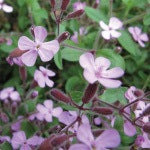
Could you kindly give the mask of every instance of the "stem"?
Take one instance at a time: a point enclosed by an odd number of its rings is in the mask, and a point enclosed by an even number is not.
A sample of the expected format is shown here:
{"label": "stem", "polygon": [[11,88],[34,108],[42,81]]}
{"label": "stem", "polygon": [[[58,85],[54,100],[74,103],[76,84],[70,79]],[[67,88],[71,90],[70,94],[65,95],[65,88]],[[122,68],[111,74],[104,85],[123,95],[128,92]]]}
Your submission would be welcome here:
{"label": "stem", "polygon": [[109,2],[110,7],[109,5],[110,15],[109,13],[110,19],[112,17],[113,5],[113,0],[110,0],[110,4]]}
{"label": "stem", "polygon": [[93,47],[93,49],[97,50],[100,37],[101,30],[99,30],[96,37]]}
{"label": "stem", "polygon": [[143,18],[146,13],[145,12],[132,18],[125,21],[124,20],[124,25],[126,25],[139,20],[143,19]]}
{"label": "stem", "polygon": [[146,90],[147,87],[149,83],[150,79],[150,75],[149,75],[146,80],[142,89],[142,90]]}

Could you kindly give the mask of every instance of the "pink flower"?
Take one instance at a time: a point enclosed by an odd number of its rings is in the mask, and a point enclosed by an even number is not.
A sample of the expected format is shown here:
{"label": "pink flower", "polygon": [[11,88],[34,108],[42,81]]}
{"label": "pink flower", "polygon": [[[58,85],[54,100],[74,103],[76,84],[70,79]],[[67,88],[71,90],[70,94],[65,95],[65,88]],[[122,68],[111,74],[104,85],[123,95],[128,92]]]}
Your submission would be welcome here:
{"label": "pink flower", "polygon": [[36,117],[40,120],[42,121],[45,120],[48,122],[52,122],[53,120],[52,119],[53,115],[55,117],[59,117],[59,116],[62,112],[63,111],[61,107],[59,107],[53,108],[53,102],[50,100],[45,100],[44,103],[44,105],[40,104],[38,104],[36,108],[37,108],[38,112],[39,112]]}
{"label": "pink flower", "polygon": [[11,13],[13,11],[13,7],[10,6],[4,3],[4,0],[0,0],[0,11],[2,8],[3,11],[7,13]]}
{"label": "pink flower", "polygon": [[55,76],[55,73],[52,71],[45,68],[41,66],[40,65],[39,70],[36,70],[34,74],[34,79],[38,84],[41,88],[44,88],[46,85],[50,87],[53,87],[54,83],[53,81],[48,78],[51,77]]}
{"label": "pink flower", "polygon": [[44,41],[47,36],[47,32],[45,28],[41,26],[38,26],[34,28],[34,33],[35,41],[30,40],[28,37],[24,36],[20,37],[19,41],[18,42],[18,46],[20,50],[29,50],[28,52],[24,53],[21,57],[22,60],[24,64],[28,66],[32,66],[34,65],[38,55],[39,55],[42,61],[45,62],[50,61],[57,52],[58,52],[59,48],[59,44],[57,40],[55,40],[48,42],[44,42]]}
{"label": "pink flower", "polygon": [[32,146],[36,147],[42,143],[44,139],[42,137],[34,136],[28,139],[26,139],[26,135],[25,135],[24,131],[18,131],[20,132],[15,132],[13,135],[11,142],[13,149],[19,149],[20,147],[20,150],[32,150],[31,146]]}
{"label": "pink flower", "polygon": [[105,130],[102,134],[95,139],[94,138],[94,137],[91,130],[90,126],[84,124],[80,126],[77,132],[77,139],[82,143],[80,144],[75,144],[70,147],[69,150],[94,150],[92,149],[97,150],[104,150],[110,148],[114,148],[118,146],[119,146],[120,142],[120,138],[119,134],[116,130],[112,129]]}
{"label": "pink flower", "polygon": [[149,41],[148,37],[146,33],[142,33],[141,29],[138,27],[129,27],[128,30],[131,34],[134,40],[138,42],[141,47],[145,47],[144,41],[145,42]]}
{"label": "pink flower", "polygon": [[112,38],[117,38],[121,36],[121,33],[116,30],[120,29],[123,25],[123,24],[118,18],[114,17],[112,17],[111,19],[110,17],[109,25],[107,25],[102,21],[99,22],[100,27],[105,31],[102,31],[102,35],[104,39],[108,40]]}
{"label": "pink flower", "polygon": [[19,94],[16,90],[15,92],[13,87],[8,87],[10,88],[6,88],[1,91],[0,92],[0,99],[3,100],[9,99],[9,98],[13,101],[21,101],[21,99]]}
{"label": "pink flower", "polygon": [[80,2],[75,2],[73,5],[73,10],[75,11],[83,9],[84,10],[86,6],[86,5],[85,1],[84,3]]}
{"label": "pink flower", "polygon": [[118,88],[121,84],[122,83],[118,80],[113,80],[116,78],[123,76],[124,72],[120,67],[116,67],[108,70],[106,70],[110,67],[111,63],[109,60],[103,57],[99,57],[94,60],[94,56],[90,53],[88,53],[88,52],[81,55],[80,58],[79,62],[82,67],[83,67],[84,71],[83,75],[88,82],[92,84],[97,81],[103,85],[104,87],[109,88]]}

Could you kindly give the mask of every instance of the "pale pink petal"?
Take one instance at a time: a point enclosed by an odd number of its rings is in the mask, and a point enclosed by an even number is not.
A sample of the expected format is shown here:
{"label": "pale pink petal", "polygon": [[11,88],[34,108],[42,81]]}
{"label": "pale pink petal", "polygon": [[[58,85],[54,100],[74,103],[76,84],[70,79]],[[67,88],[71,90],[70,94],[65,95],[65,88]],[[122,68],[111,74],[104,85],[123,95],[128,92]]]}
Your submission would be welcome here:
{"label": "pale pink petal", "polygon": [[99,24],[103,30],[109,30],[109,26],[107,25],[102,21],[100,21]]}
{"label": "pale pink petal", "polygon": [[61,107],[56,107],[58,108],[54,108],[52,112],[52,115],[55,117],[59,117],[63,111]]}
{"label": "pale pink petal", "polygon": [[140,39],[143,41],[147,42],[149,39],[146,33],[144,33],[140,35]]}
{"label": "pale pink petal", "polygon": [[41,26],[36,26],[34,29],[35,40],[37,43],[41,42],[42,43],[45,39],[47,36],[47,32],[45,28]]}
{"label": "pale pink petal", "polygon": [[38,113],[34,116],[39,120],[42,121],[44,120],[44,114]]}
{"label": "pale pink petal", "polygon": [[36,136],[34,136],[30,138],[27,140],[27,143],[30,145],[36,146],[39,145],[43,142],[44,139],[42,137]]}
{"label": "pale pink petal", "polygon": [[84,70],[83,74],[85,79],[90,83],[92,84],[97,81],[97,79],[94,73],[94,72],[89,71],[88,69],[84,69]]}
{"label": "pale pink petal", "polygon": [[53,41],[42,43],[42,45],[41,49],[44,49],[52,52],[54,56],[58,51],[60,47],[59,44],[60,43],[56,40],[53,40]]}
{"label": "pale pink petal", "polygon": [[35,43],[27,37],[25,36],[21,36],[23,37],[20,37],[18,42],[18,46],[20,50],[34,50],[35,48]]}
{"label": "pale pink petal", "polygon": [[89,125],[90,123],[88,117],[86,115],[82,115],[81,122],[82,120],[82,124],[86,124]]}
{"label": "pale pink petal", "polygon": [[22,62],[27,66],[33,66],[35,64],[37,57],[37,51],[33,50],[31,50],[27,52],[22,55],[21,58]]}
{"label": "pale pink petal", "polygon": [[111,29],[120,29],[123,25],[123,24],[118,18],[114,17],[112,17],[111,19],[110,17],[109,26]]}
{"label": "pale pink petal", "polygon": [[47,86],[52,87],[54,86],[54,82],[47,77],[46,79],[45,77],[45,82]]}
{"label": "pale pink petal", "polygon": [[36,70],[34,74],[34,79],[38,84],[41,88],[45,87],[45,79],[41,71],[37,70]]}
{"label": "pale pink petal", "polygon": [[13,135],[11,142],[12,146],[14,149],[18,149],[26,140],[26,136],[24,132],[25,131],[18,131],[20,132],[15,132]]}
{"label": "pale pink petal", "polygon": [[44,116],[46,117],[44,117],[47,122],[52,122],[52,115],[49,113]]}
{"label": "pale pink petal", "polygon": [[150,146],[150,139],[148,138],[148,134],[144,133],[143,132],[144,141],[141,146],[143,148],[148,148],[149,150]]}
{"label": "pale pink petal", "polygon": [[10,13],[13,11],[13,7],[9,6],[5,4],[4,5],[3,3],[2,8],[5,12]]}
{"label": "pale pink petal", "polygon": [[71,36],[71,40],[76,43],[78,43],[78,32],[74,32],[74,35]]}
{"label": "pale pink petal", "polygon": [[139,39],[138,38],[138,42],[141,47],[145,47],[145,45],[143,41]]}
{"label": "pale pink petal", "polygon": [[30,146],[28,144],[25,144],[21,145],[21,146],[20,150],[32,150]]}
{"label": "pale pink petal", "polygon": [[113,38],[119,38],[121,35],[121,33],[117,31],[113,30],[111,30],[110,33]]}
{"label": "pale pink petal", "polygon": [[42,114],[47,114],[48,111],[47,108],[45,108],[42,104],[38,104],[36,107],[37,110]]}
{"label": "pale pink petal", "polygon": [[92,135],[91,129],[89,125],[82,124],[79,128],[77,132],[77,139],[81,142],[89,146],[90,148],[94,140],[93,133]]}
{"label": "pale pink petal", "polygon": [[129,27],[128,30],[131,34],[135,34],[134,29],[133,27]]}
{"label": "pale pink petal", "polygon": [[42,72],[47,74],[49,76],[55,76],[55,72],[52,71],[48,69],[43,67],[44,66],[40,66],[39,68]]}
{"label": "pale pink petal", "polygon": [[50,100],[45,100],[44,103],[45,107],[49,109],[50,110],[54,109],[53,108],[53,102]]}
{"label": "pale pink petal", "polygon": [[76,144],[72,145],[69,149],[70,150],[90,150],[92,149],[87,146],[88,145],[82,144]]}
{"label": "pale pink petal", "polygon": [[15,91],[10,94],[10,98],[14,101],[20,101],[21,100],[20,97],[19,93],[16,91]]}
{"label": "pale pink petal", "polygon": [[120,67],[117,67],[110,69],[103,72],[102,73],[102,77],[107,78],[117,78],[123,76],[124,72],[123,69],[120,68]]}
{"label": "pale pink petal", "polygon": [[87,52],[87,53],[82,54],[80,57],[79,62],[82,67],[85,68],[90,69],[88,70],[93,70],[94,62],[94,56],[90,53]]}
{"label": "pale pink petal", "polygon": [[134,29],[136,34],[139,36],[141,33],[141,29],[139,27],[135,27]]}
{"label": "pale pink petal", "polygon": [[109,88],[116,88],[120,87],[122,83],[120,82],[122,81],[117,80],[107,79],[103,78],[99,78],[98,80],[104,87]]}
{"label": "pale pink petal", "polygon": [[102,31],[101,33],[104,39],[109,40],[111,38],[110,31]]}
{"label": "pale pink petal", "polygon": [[109,130],[105,130],[100,136],[96,138],[95,143],[97,148],[101,147],[108,148],[114,148],[119,146],[120,142],[120,136],[117,130],[111,129],[107,129]]}
{"label": "pale pink petal", "polygon": [[9,93],[6,91],[1,91],[0,94],[0,99],[3,100],[7,99],[9,97]]}
{"label": "pale pink petal", "polygon": [[109,60],[109,59],[103,57],[99,57],[95,59],[95,64],[98,68],[102,68],[101,67],[105,69],[108,69],[110,67],[111,63]]}
{"label": "pale pink petal", "polygon": [[135,135],[136,134],[136,130],[135,126],[133,126],[130,122],[126,120],[124,124],[124,133],[129,136],[131,137]]}
{"label": "pale pink petal", "polygon": [[50,61],[53,57],[54,56],[53,52],[48,50],[42,49],[41,48],[38,52],[39,55],[42,61],[45,62]]}

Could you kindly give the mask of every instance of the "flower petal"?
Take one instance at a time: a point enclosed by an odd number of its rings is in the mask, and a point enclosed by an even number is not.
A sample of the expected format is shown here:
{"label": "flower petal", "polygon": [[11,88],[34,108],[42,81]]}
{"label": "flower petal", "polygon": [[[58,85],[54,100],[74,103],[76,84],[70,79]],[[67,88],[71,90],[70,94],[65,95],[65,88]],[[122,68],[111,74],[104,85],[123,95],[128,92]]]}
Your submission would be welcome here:
{"label": "flower petal", "polygon": [[138,38],[138,42],[141,47],[145,47],[145,45],[143,41],[139,39]]}
{"label": "flower petal", "polygon": [[57,117],[61,116],[60,115],[63,111],[61,107],[56,107],[58,108],[54,108],[52,114],[53,116]]}
{"label": "flower petal", "polygon": [[129,121],[125,120],[124,127],[124,133],[129,136],[131,137],[135,135],[136,134],[136,130],[135,126],[132,125]]}
{"label": "flower petal", "polygon": [[113,30],[111,30],[110,33],[113,38],[117,38],[121,36],[121,33],[117,31]]}
{"label": "flower petal", "polygon": [[102,21],[100,21],[99,24],[103,30],[109,30],[109,26],[107,25]]}
{"label": "flower petal", "polygon": [[108,61],[110,60],[104,57],[99,57],[95,59],[95,66],[96,64],[97,68],[101,68],[102,67],[104,69],[108,69],[110,67],[111,63],[112,62]]}
{"label": "flower petal", "polygon": [[36,146],[39,145],[43,142],[44,139],[42,137],[36,136],[34,136],[30,138],[27,140],[27,143],[30,145]]}
{"label": "flower petal", "polygon": [[92,73],[90,70],[86,69],[84,69],[83,75],[86,80],[90,83],[92,84],[97,81],[97,79],[93,71]]}
{"label": "flower petal", "polygon": [[50,100],[45,100],[44,103],[45,107],[49,109],[50,110],[54,109],[53,108],[53,102]]}
{"label": "flower petal", "polygon": [[45,82],[47,86],[52,87],[54,86],[54,82],[47,77],[46,79],[45,77]]}
{"label": "flower petal", "polygon": [[69,149],[70,150],[91,150],[87,145],[83,144],[76,144],[72,145]]}
{"label": "flower petal", "polygon": [[19,93],[16,91],[15,91],[10,94],[10,98],[14,101],[20,101],[21,100],[20,97]]}
{"label": "flower petal", "polygon": [[30,146],[28,144],[25,144],[21,145],[21,146],[20,150],[32,150]]}
{"label": "flower petal", "polygon": [[52,115],[49,113],[44,116],[46,117],[44,117],[47,122],[52,122]]}
{"label": "flower petal", "polygon": [[111,38],[110,35],[110,31],[102,31],[101,33],[104,39],[109,40]]}
{"label": "flower petal", "polygon": [[43,72],[47,74],[49,76],[55,76],[55,72],[52,71],[48,69],[43,67],[44,66],[40,66],[39,69]]}
{"label": "flower petal", "polygon": [[36,70],[34,74],[34,79],[38,84],[41,88],[45,87],[45,78],[42,73],[41,71],[37,70]]}
{"label": "flower petal", "polygon": [[140,28],[139,27],[135,27],[134,29],[136,34],[137,34],[138,37],[141,33],[142,32]]}
{"label": "flower petal", "polygon": [[149,39],[146,33],[144,33],[140,35],[140,39],[143,41],[147,42]]}
{"label": "flower petal", "polygon": [[20,50],[34,50],[35,48],[35,43],[27,37],[25,36],[21,36],[23,37],[20,37],[18,42],[18,46]]}
{"label": "flower petal", "polygon": [[10,13],[13,11],[13,7],[12,7],[8,5],[4,4],[3,3],[2,8],[5,12]]}
{"label": "flower petal", "polygon": [[99,78],[98,80],[104,87],[109,88],[117,88],[121,86],[121,81],[117,80],[107,79],[103,78]]}
{"label": "flower petal", "polygon": [[112,17],[111,19],[110,17],[109,26],[111,29],[120,29],[123,25],[123,24],[118,18],[114,17]]}
{"label": "flower petal", "polygon": [[97,148],[104,146],[102,147],[106,148],[113,148],[117,147],[120,143],[120,136],[117,130],[111,129],[107,129],[109,130],[105,130],[100,136],[96,138],[95,143]]}
{"label": "flower petal", "polygon": [[92,144],[94,140],[93,133],[92,135],[91,129],[89,125],[82,124],[79,128],[77,132],[77,139],[81,142],[85,144],[90,147],[91,147]]}
{"label": "flower petal", "polygon": [[42,114],[47,114],[48,112],[47,108],[42,105],[43,104],[38,104],[36,107],[37,110]]}
{"label": "flower petal", "polygon": [[33,50],[31,50],[27,52],[22,55],[21,58],[22,62],[27,66],[33,66],[35,64],[37,57],[37,51]]}
{"label": "flower petal", "polygon": [[110,69],[102,72],[102,77],[107,78],[117,78],[123,76],[124,73],[123,69],[119,68],[121,67],[116,67],[111,69]]}

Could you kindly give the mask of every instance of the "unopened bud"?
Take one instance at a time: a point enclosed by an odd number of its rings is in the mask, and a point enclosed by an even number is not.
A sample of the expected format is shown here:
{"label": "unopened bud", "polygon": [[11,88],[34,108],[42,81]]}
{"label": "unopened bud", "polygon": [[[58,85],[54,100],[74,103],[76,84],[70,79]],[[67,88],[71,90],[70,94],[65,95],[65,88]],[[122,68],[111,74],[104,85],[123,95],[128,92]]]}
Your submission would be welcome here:
{"label": "unopened bud", "polygon": [[21,50],[18,48],[17,48],[11,52],[9,56],[10,58],[14,58],[19,57],[23,54],[29,50]]}
{"label": "unopened bud", "polygon": [[71,103],[71,99],[66,95],[64,93],[57,89],[52,89],[50,92],[50,93],[53,97],[55,99],[62,102],[67,103]]}
{"label": "unopened bud", "polygon": [[62,4],[61,7],[62,11],[65,11],[70,1],[71,0],[62,0]]}
{"label": "unopened bud", "polygon": [[99,0],[95,0],[95,4],[94,2],[93,8],[95,8],[96,9],[99,5]]}
{"label": "unopened bud", "polygon": [[98,84],[96,83],[92,84],[89,84],[86,89],[83,96],[82,101],[82,102],[86,104],[87,102],[88,104],[90,100],[94,97],[96,93],[98,88]]}
{"label": "unopened bud", "polygon": [[67,39],[67,37],[68,39],[70,35],[69,32],[65,32],[61,34],[57,39],[59,43],[61,43]]}
{"label": "unopened bud", "polygon": [[145,123],[143,127],[143,131],[147,133],[150,133],[150,122],[146,122],[148,123]]}
{"label": "unopened bud", "polygon": [[32,89],[38,86],[38,84],[34,79],[33,82],[31,84],[30,88]]}
{"label": "unopened bud", "polygon": [[50,0],[50,4],[53,10],[55,9],[55,0]]}
{"label": "unopened bud", "polygon": [[14,114],[16,113],[17,107],[17,103],[15,102],[13,102],[11,106],[11,113]]}
{"label": "unopened bud", "polygon": [[99,113],[97,114],[107,115],[111,115],[113,112],[113,110],[109,108],[103,107],[95,107],[91,110],[94,112]]}
{"label": "unopened bud", "polygon": [[8,123],[9,119],[7,115],[5,114],[7,113],[1,112],[0,113],[0,118],[4,123]]}
{"label": "unopened bud", "polygon": [[143,136],[139,135],[138,135],[135,141],[135,146],[136,146],[140,147],[144,141],[145,141]]}
{"label": "unopened bud", "polygon": [[68,14],[66,17],[67,20],[70,19],[76,18],[81,16],[84,12],[84,10],[82,9],[80,10],[78,10],[74,12]]}
{"label": "unopened bud", "polygon": [[37,97],[38,95],[38,91],[33,91],[30,96],[31,99],[33,99]]}
{"label": "unopened bud", "polygon": [[27,72],[25,67],[23,66],[24,67],[19,67],[19,71],[21,80],[24,82],[26,81],[27,77]]}
{"label": "unopened bud", "polygon": [[53,138],[53,140],[51,142],[52,145],[56,147],[59,146],[68,140],[69,136],[68,138],[68,135],[60,135],[58,136]]}

